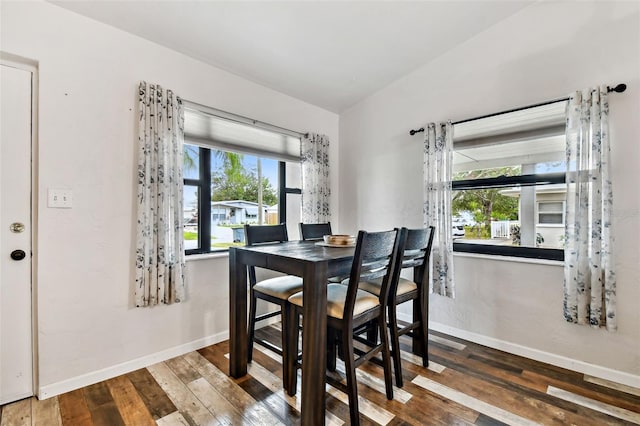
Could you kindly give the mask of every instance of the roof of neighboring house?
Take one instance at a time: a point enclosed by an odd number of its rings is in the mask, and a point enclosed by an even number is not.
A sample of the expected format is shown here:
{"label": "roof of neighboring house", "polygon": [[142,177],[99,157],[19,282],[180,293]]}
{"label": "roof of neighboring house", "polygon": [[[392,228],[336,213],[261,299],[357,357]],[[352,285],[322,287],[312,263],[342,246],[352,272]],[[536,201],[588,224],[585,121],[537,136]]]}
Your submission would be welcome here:
{"label": "roof of neighboring house", "polygon": [[[253,202],[241,200],[232,200],[228,201],[224,201],[216,201],[211,203],[211,207],[220,207],[232,209],[244,209],[248,215],[258,215],[259,205],[260,204]],[[264,210],[271,209],[271,207],[263,206]]]}
{"label": "roof of neighboring house", "polygon": [[[566,184],[550,184],[548,185],[536,186],[536,194],[541,194],[562,193],[566,193]],[[515,187],[517,188],[512,188],[501,190],[500,193],[506,196],[516,197],[520,197],[520,187]]]}

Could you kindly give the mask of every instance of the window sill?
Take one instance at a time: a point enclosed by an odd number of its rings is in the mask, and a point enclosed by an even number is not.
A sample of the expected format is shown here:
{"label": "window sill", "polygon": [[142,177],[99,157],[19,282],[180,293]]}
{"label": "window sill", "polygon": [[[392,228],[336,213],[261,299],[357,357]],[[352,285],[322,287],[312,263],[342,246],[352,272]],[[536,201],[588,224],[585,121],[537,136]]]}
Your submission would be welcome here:
{"label": "window sill", "polygon": [[481,259],[485,259],[495,261],[500,261],[522,263],[556,266],[564,267],[564,261],[544,259],[519,257],[496,255],[478,253],[460,252],[454,252],[454,257],[474,258]]}
{"label": "window sill", "polygon": [[223,251],[219,252],[204,253],[187,255],[185,257],[186,262],[197,261],[202,260],[222,258],[228,258],[229,254],[228,251]]}

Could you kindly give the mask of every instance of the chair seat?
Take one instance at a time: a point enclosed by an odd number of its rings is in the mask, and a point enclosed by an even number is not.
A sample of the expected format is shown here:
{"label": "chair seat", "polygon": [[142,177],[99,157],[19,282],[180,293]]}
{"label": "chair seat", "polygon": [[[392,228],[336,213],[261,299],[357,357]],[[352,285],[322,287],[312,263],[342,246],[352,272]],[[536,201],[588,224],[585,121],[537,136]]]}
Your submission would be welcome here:
{"label": "chair seat", "polygon": [[257,292],[284,300],[286,300],[293,294],[302,290],[303,286],[303,282],[302,278],[295,276],[288,275],[267,279],[259,282],[254,285],[253,289]]}
{"label": "chair seat", "polygon": [[[327,287],[327,312],[328,316],[342,320],[347,291],[348,287],[341,284],[329,284]],[[357,316],[379,305],[378,297],[368,292],[361,290],[357,290],[356,299],[354,307],[353,316]],[[289,302],[295,305],[303,307],[303,293],[299,292],[289,297]]]}
{"label": "chair seat", "polygon": [[[359,285],[359,289],[364,290],[377,296],[379,296],[381,289],[382,279],[378,279],[376,280],[360,282]],[[417,285],[413,281],[400,277],[398,283],[397,290],[396,294],[399,296],[417,290]]]}

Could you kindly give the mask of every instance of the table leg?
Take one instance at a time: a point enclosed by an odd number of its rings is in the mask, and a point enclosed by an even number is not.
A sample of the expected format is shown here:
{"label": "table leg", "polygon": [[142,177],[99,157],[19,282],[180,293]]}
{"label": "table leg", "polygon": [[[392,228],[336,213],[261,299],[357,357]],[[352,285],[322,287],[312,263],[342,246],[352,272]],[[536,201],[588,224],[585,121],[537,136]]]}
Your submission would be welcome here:
{"label": "table leg", "polygon": [[303,278],[304,282],[303,295],[303,335],[302,366],[303,370],[302,385],[302,394],[301,421],[302,425],[325,425],[325,391],[327,320],[327,264],[322,262],[309,264],[305,269]]}
{"label": "table leg", "polygon": [[229,324],[230,329],[229,340],[229,364],[230,368],[229,373],[232,377],[237,378],[241,377],[247,374],[248,343],[247,338],[247,266],[241,261],[234,247],[229,249],[229,308],[230,313]]}

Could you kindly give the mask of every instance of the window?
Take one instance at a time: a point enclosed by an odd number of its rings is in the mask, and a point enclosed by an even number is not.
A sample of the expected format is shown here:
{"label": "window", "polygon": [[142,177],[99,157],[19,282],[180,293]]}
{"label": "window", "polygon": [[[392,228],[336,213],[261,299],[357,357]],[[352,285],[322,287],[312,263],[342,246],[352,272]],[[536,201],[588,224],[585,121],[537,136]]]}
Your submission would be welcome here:
{"label": "window", "polygon": [[454,152],[452,208],[453,220],[456,225],[464,224],[464,235],[458,234],[454,241],[454,251],[562,260],[563,254],[563,206],[566,198],[565,179],[566,168],[564,128],[565,102],[558,102],[498,115],[454,125]]}
{"label": "window", "polygon": [[266,224],[289,223],[288,230],[291,239],[297,238],[301,206],[301,190],[299,154],[299,137],[285,135],[233,121],[228,113],[223,117],[207,114],[186,108],[185,115],[184,175],[184,233],[186,254],[226,251],[231,246],[244,245],[244,224]]}
{"label": "window", "polygon": [[[297,229],[299,214],[295,214],[296,210],[300,210],[300,198],[288,200],[293,195],[302,193],[299,188],[291,188],[284,185],[287,181],[286,171],[300,169],[299,163],[284,162],[268,158],[206,148],[185,144],[184,201],[184,225],[185,247],[187,254],[204,253],[212,251],[223,251],[234,245],[244,245],[244,224],[277,224],[286,221],[287,210],[291,211]],[[279,208],[281,194],[285,194],[284,200],[287,204],[284,209]],[[262,182],[262,192],[259,196],[259,182]],[[198,218],[210,218],[202,221]]]}
{"label": "window", "polygon": [[538,225],[564,225],[564,201],[554,202],[544,202],[540,201],[538,204]]}

